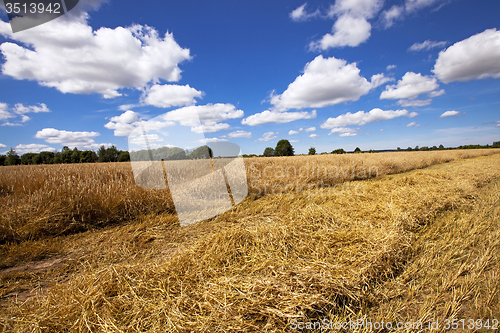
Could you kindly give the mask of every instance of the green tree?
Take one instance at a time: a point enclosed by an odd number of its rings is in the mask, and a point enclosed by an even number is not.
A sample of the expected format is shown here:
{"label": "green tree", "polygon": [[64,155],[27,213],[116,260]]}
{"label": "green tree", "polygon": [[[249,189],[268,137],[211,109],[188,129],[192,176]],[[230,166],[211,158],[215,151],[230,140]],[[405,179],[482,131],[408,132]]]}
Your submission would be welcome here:
{"label": "green tree", "polygon": [[189,154],[189,158],[192,159],[207,159],[211,157],[212,157],[212,150],[206,145],[199,147],[194,150]]}
{"label": "green tree", "polygon": [[14,165],[18,165],[21,163],[21,159],[13,148],[11,148],[7,153],[7,157],[5,163],[5,165],[10,166]]}
{"label": "green tree", "polygon": [[93,163],[98,161],[98,157],[97,155],[94,151],[86,150],[87,151],[82,151],[80,155],[80,159],[79,163]]}
{"label": "green tree", "polygon": [[72,163],[72,152],[69,148],[68,146],[64,146],[62,149],[60,157],[61,161],[61,163],[66,163],[64,164]]}
{"label": "green tree", "polygon": [[30,165],[35,164],[36,161],[35,158],[38,154],[34,153],[26,153],[21,156],[21,164],[24,165]]}
{"label": "green tree", "polygon": [[130,161],[130,155],[128,151],[121,151],[119,154],[118,158],[118,162],[126,162]]}
{"label": "green tree", "polygon": [[440,150],[444,150],[445,148],[441,143],[438,148]]}
{"label": "green tree", "polygon": [[346,154],[345,150],[341,148],[339,149],[334,150],[333,149],[332,154]]}
{"label": "green tree", "polygon": [[273,148],[269,147],[266,147],[264,151],[263,156],[268,157],[276,156],[275,155],[275,150]]}
{"label": "green tree", "polygon": [[500,148],[500,141],[496,142],[493,142],[493,143],[492,147],[496,148]]}
{"label": "green tree", "polygon": [[4,155],[0,155],[0,166],[6,165],[5,164],[5,162],[7,157]]}
{"label": "green tree", "polygon": [[50,152],[44,151],[39,153],[39,158],[42,164],[54,164],[54,156],[55,156],[54,152]]}
{"label": "green tree", "polygon": [[119,153],[115,146],[110,147],[106,149],[104,146],[101,146],[98,152],[98,161],[101,162],[116,162],[118,158]]}
{"label": "green tree", "polygon": [[315,147],[311,147],[309,150],[308,154],[311,155],[316,155],[316,151]]}
{"label": "green tree", "polygon": [[80,159],[81,153],[77,148],[78,147],[75,147],[72,152],[71,157],[71,163],[80,163]]}
{"label": "green tree", "polygon": [[284,138],[277,143],[275,150],[275,155],[278,156],[294,156],[294,149],[290,142]]}
{"label": "green tree", "polygon": [[360,148],[358,147],[356,147],[354,151],[354,153],[361,153],[362,152]]}

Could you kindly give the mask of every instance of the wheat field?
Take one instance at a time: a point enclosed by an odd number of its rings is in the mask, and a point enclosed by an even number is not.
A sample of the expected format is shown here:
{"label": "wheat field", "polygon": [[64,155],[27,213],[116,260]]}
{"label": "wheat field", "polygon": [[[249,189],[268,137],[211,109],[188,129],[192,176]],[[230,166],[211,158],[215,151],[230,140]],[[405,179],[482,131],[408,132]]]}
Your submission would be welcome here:
{"label": "wheat field", "polygon": [[[500,319],[498,275],[500,271],[499,202],[500,150],[482,150],[305,156],[245,159],[250,195],[238,206],[214,218],[181,228],[168,190],[146,190],[135,186],[130,163],[74,165],[0,167],[0,251],[0,330],[19,332],[279,332],[292,330],[292,323],[325,320],[335,322],[365,318],[376,320],[419,320],[425,323],[435,319],[458,318],[466,315]],[[357,331],[371,331],[360,327]]]}

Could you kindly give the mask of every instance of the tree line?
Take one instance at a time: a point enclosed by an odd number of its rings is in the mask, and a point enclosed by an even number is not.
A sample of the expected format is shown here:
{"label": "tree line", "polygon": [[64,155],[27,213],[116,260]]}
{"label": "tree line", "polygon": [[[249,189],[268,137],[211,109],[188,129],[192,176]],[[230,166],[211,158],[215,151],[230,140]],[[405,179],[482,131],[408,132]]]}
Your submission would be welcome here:
{"label": "tree line", "polygon": [[[76,147],[72,150],[66,146],[59,152],[53,152],[43,151],[39,153],[26,153],[19,156],[13,148],[5,155],[0,155],[0,166],[19,165],[56,164],[85,163],[108,162],[127,162],[131,160],[131,154],[127,151],[118,150],[115,146],[107,148],[103,146],[96,152],[89,150],[80,151]],[[212,157],[212,150],[206,145],[197,148],[191,151],[175,147],[164,147],[153,150],[143,150],[132,152],[132,159],[135,161],[160,160],[170,160],[203,159]],[[462,145],[458,147],[444,147],[443,145],[428,147],[427,146],[403,149],[399,147],[395,151],[428,151],[439,150],[500,148],[500,140],[490,145]],[[278,142],[275,148],[267,147],[261,156],[265,157],[280,156],[295,156],[294,149],[289,140],[283,139]],[[348,154],[344,149],[340,148],[332,151],[330,154]],[[316,147],[310,147],[308,155],[316,155]],[[358,146],[353,153],[365,153]],[[244,154],[243,157],[258,157],[254,154],[248,155]],[[366,153],[374,153],[378,151],[370,150]],[[325,152],[323,154],[329,154]]]}
{"label": "tree line", "polygon": [[19,156],[15,150],[13,149],[7,152],[7,155],[0,155],[0,166],[3,165],[7,166],[12,165],[27,165],[50,164],[63,164],[84,163],[107,162],[123,162],[130,161],[130,156],[128,151],[119,150],[114,146],[107,148],[102,145],[97,152],[90,150],[79,150],[76,147],[72,150],[65,145],[60,152],[43,151],[39,153],[26,153]]}
{"label": "tree line", "polygon": [[212,150],[206,145],[197,148],[191,151],[175,147],[164,147],[153,150],[143,150],[131,152],[119,150],[114,146],[107,148],[102,145],[97,152],[90,150],[79,151],[76,147],[72,150],[66,146],[59,152],[51,152],[45,151],[38,153],[26,153],[19,156],[13,148],[5,155],[0,155],[0,166],[21,165],[56,164],[88,163],[105,162],[126,162],[131,161],[131,153],[133,161],[164,160],[176,160],[193,159],[208,158],[212,157]]}

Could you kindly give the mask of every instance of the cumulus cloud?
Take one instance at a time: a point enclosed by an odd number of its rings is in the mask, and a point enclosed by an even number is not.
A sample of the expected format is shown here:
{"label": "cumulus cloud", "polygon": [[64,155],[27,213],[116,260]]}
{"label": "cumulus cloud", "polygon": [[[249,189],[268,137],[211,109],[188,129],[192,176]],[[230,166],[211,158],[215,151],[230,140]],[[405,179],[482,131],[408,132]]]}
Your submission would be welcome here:
{"label": "cumulus cloud", "polygon": [[395,110],[397,111],[390,110],[386,111],[376,108],[367,113],[363,111],[359,111],[355,113],[348,113],[340,115],[334,118],[330,118],[325,121],[321,126],[321,128],[326,129],[342,128],[342,127],[354,125],[361,126],[370,123],[393,119],[404,116],[412,118],[419,114],[414,112],[411,113],[406,110]]}
{"label": "cumulus cloud", "polygon": [[382,12],[381,16],[381,20],[385,28],[388,28],[392,26],[398,20],[402,19],[404,16],[404,7],[395,5],[389,9]]}
{"label": "cumulus cloud", "polygon": [[[413,99],[424,93],[430,93],[428,94],[437,93],[435,92],[439,87],[436,77],[424,76],[411,72],[407,72],[403,77],[396,85],[387,85],[385,91],[381,92],[380,99]],[[439,91],[439,95],[445,92],[443,91]]]}
{"label": "cumulus cloud", "polygon": [[242,118],[244,114],[243,110],[238,110],[234,105],[218,103],[216,104],[210,104],[198,106],[190,106],[171,111],[165,114],[162,118],[166,121],[173,121],[178,122],[183,126],[191,126],[193,131],[199,133],[207,131],[208,132],[215,132],[221,130],[230,128],[230,124],[220,122],[235,119]]}
{"label": "cumulus cloud", "polygon": [[315,139],[321,137],[317,134],[313,134],[309,135],[310,138]]}
{"label": "cumulus cloud", "polygon": [[396,65],[388,65],[386,68],[387,71],[389,71],[397,67]]}
{"label": "cumulus cloud", "polygon": [[172,121],[154,121],[150,120],[148,121],[140,119],[140,114],[137,113],[131,110],[129,110],[118,116],[112,117],[108,123],[104,125],[105,128],[114,130],[114,136],[129,136],[135,128],[139,127],[145,131],[150,130],[156,130],[167,127],[173,126],[176,124]]}
{"label": "cumulus cloud", "polygon": [[334,58],[324,58],[321,54],[305,66],[303,74],[296,78],[281,95],[271,95],[271,102],[277,111],[285,111],[290,109],[313,108],[317,108],[329,106],[349,101],[356,101],[362,96],[366,94],[372,89],[390,80],[381,74],[374,75],[371,83],[364,77],[360,76],[360,72],[355,63],[348,64],[345,60]]}
{"label": "cumulus cloud", "polygon": [[289,112],[271,111],[267,110],[253,115],[252,115],[242,120],[241,123],[245,125],[254,126],[266,124],[271,123],[286,123],[302,119],[311,119],[316,118],[317,114],[316,110],[309,112],[304,111],[302,112]]}
{"label": "cumulus cloud", "polygon": [[338,134],[340,138],[341,137],[347,137],[356,136],[359,129],[350,128],[346,127],[333,127],[328,135]]}
{"label": "cumulus cloud", "polygon": [[240,131],[235,131],[228,134],[227,137],[232,138],[251,138],[252,134],[251,132],[247,132],[242,130],[238,130]]}
{"label": "cumulus cloud", "polygon": [[410,123],[405,127],[418,127],[421,125],[416,123],[416,122],[412,122]]}
{"label": "cumulus cloud", "polygon": [[5,145],[0,143],[0,148],[4,148],[7,146]]}
{"label": "cumulus cloud", "polygon": [[167,108],[174,106],[188,106],[196,103],[195,98],[200,98],[203,96],[203,92],[197,90],[187,85],[183,86],[177,85],[154,85],[143,94],[142,102],[147,105],[151,105],[156,107]]}
{"label": "cumulus cloud", "polygon": [[320,16],[320,11],[317,9],[316,11],[309,13],[305,10],[307,3],[304,3],[304,4],[298,7],[289,14],[290,18],[294,21],[297,22],[301,21],[305,21],[312,18]]}
{"label": "cumulus cloud", "polygon": [[462,114],[458,111],[448,111],[444,112],[444,113],[440,115],[440,118],[451,117],[458,116]]}
{"label": "cumulus cloud", "polygon": [[310,44],[310,50],[326,50],[330,48],[348,46],[355,47],[366,41],[371,36],[371,25],[367,20],[374,17],[380,10],[383,4],[383,0],[338,0],[330,8],[328,16],[332,18],[336,17],[337,19],[332,28],[332,33],[327,33],[319,41],[315,41]]}
{"label": "cumulus cloud", "polygon": [[312,127],[308,128],[305,128],[307,129],[301,128],[297,130],[290,130],[288,134],[291,135],[299,134],[299,133],[303,132],[307,133],[311,132],[315,132],[316,131],[316,127]]}
{"label": "cumulus cloud", "polygon": [[182,75],[178,64],[191,58],[190,51],[179,46],[170,32],[161,37],[155,29],[147,26],[135,25],[130,27],[102,28],[94,31],[87,21],[89,15],[83,14],[72,19],[57,19],[31,29],[13,34],[8,22],[0,21],[0,34],[15,42],[6,42],[0,45],[0,49],[5,59],[1,72],[18,80],[33,80],[44,86],[53,87],[64,93],[86,94],[93,93],[101,94],[105,98],[112,98],[122,95],[118,90],[125,88],[134,88],[141,89],[151,82],[156,83],[160,80],[178,81]]}
{"label": "cumulus cloud", "polygon": [[385,28],[389,28],[398,20],[402,20],[406,15],[411,14],[419,10],[435,5],[439,7],[444,5],[447,0],[406,0],[403,5],[394,5],[389,9],[382,12],[381,17],[381,21]]}
{"label": "cumulus cloud", "polygon": [[225,123],[214,123],[212,124],[206,124],[198,126],[192,127],[192,131],[196,133],[210,133],[217,132],[217,131],[229,129],[231,127],[229,124]]}
{"label": "cumulus cloud", "polygon": [[22,123],[28,122],[31,118],[25,114],[32,113],[40,113],[51,112],[45,103],[39,103],[38,105],[26,106],[20,103],[16,104],[14,107],[9,110],[8,104],[4,103],[0,103],[0,120],[4,120],[12,118],[17,118],[15,122],[12,123],[8,121],[3,123],[1,126],[22,126]]}
{"label": "cumulus cloud", "polygon": [[454,44],[445,50],[440,52],[435,64],[433,71],[440,80],[445,83],[456,81],[469,81],[475,79],[496,78],[500,78],[500,32],[495,29],[488,29],[483,32],[470,37]]}
{"label": "cumulus cloud", "polygon": [[433,5],[437,3],[442,3],[445,1],[441,0],[406,0],[405,3],[405,10],[408,12],[413,12]]}
{"label": "cumulus cloud", "polygon": [[447,42],[445,41],[435,41],[427,40],[421,43],[416,43],[412,45],[409,49],[409,51],[416,51],[429,50],[433,48],[441,48],[445,46],[446,46]]}
{"label": "cumulus cloud", "polygon": [[262,137],[258,139],[258,141],[265,142],[270,141],[277,138],[277,134],[280,134],[277,132],[265,132]]}
{"label": "cumulus cloud", "polygon": [[15,117],[12,113],[8,111],[8,104],[4,103],[0,103],[0,120],[4,120]]}
{"label": "cumulus cloud", "polygon": [[62,130],[58,130],[53,128],[44,128],[44,129],[36,133],[35,138],[42,139],[51,144],[60,144],[64,146],[72,147],[76,147],[83,150],[89,149],[90,150],[97,150],[101,145],[110,146],[110,144],[98,144],[93,140],[101,134],[97,132],[75,132]]}
{"label": "cumulus cloud", "polygon": [[39,153],[43,151],[48,151],[55,152],[58,150],[54,148],[46,145],[40,144],[20,144],[15,147],[15,151],[20,155],[27,153]]}

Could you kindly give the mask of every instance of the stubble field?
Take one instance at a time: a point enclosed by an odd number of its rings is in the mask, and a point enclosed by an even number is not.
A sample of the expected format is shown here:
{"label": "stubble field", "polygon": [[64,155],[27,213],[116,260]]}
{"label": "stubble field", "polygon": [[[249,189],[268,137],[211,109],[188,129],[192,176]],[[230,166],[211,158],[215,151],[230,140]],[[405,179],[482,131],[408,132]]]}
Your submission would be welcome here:
{"label": "stubble field", "polygon": [[[428,322],[453,318],[500,319],[499,297],[500,251],[499,235],[500,150],[485,150],[414,152],[309,156],[245,159],[250,195],[238,206],[212,219],[185,227],[179,225],[169,190],[145,190],[135,185],[129,163],[0,167],[0,328],[5,331],[90,332],[144,331],[157,332],[221,331],[230,332],[285,331],[322,320],[332,323],[352,320]],[[357,331],[372,331],[365,327],[358,327]]]}

